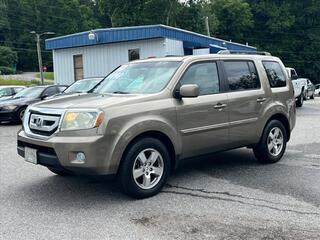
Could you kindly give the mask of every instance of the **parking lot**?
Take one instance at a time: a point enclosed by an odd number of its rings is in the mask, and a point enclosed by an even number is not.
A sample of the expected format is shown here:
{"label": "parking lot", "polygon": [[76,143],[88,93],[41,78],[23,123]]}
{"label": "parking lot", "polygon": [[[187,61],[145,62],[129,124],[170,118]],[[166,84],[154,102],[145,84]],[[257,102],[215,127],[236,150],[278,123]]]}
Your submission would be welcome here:
{"label": "parking lot", "polygon": [[54,175],[45,168],[27,163],[16,154],[16,133],[21,125],[0,124],[0,239],[266,239],[320,239],[320,98],[306,101],[303,107],[297,109],[297,124],[282,161],[272,165],[261,165],[256,162],[251,151],[246,148],[185,161],[171,177],[169,182],[160,194],[152,198],[141,200],[130,199],[121,193],[114,182],[101,177],[97,178],[79,177],[62,177]]}

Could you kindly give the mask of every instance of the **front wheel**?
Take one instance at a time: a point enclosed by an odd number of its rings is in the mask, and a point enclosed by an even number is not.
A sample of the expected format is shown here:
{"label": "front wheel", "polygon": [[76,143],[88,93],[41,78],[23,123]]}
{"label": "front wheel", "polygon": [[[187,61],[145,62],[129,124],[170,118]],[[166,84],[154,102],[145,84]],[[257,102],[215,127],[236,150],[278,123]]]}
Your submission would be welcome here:
{"label": "front wheel", "polygon": [[302,107],[303,105],[304,100],[304,96],[303,91],[300,96],[298,98],[296,102],[296,106],[298,107]]}
{"label": "front wheel", "polygon": [[314,92],[310,97],[310,99],[314,99]]}
{"label": "front wheel", "polygon": [[16,114],[14,121],[16,123],[22,123],[23,121],[24,116],[26,109],[27,108],[23,107],[19,109]]}
{"label": "front wheel", "polygon": [[130,196],[138,199],[150,197],[158,193],[166,182],[169,175],[171,165],[170,156],[166,147],[160,140],[151,137],[147,137],[138,140],[129,147],[123,157],[119,173],[119,180],[122,188],[125,193]]}
{"label": "front wheel", "polygon": [[274,163],[279,161],[282,157],[286,149],[287,137],[286,131],[284,125],[278,120],[271,120],[266,126],[264,130],[261,138],[259,143],[255,146],[253,150],[255,156],[259,162],[264,163]]}

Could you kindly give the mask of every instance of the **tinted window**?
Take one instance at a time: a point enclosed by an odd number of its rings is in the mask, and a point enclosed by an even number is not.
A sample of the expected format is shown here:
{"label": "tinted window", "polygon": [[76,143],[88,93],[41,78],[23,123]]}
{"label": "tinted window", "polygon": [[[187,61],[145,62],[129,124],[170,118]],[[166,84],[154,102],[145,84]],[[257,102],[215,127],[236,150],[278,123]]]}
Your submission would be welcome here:
{"label": "tinted window", "polygon": [[254,62],[246,61],[226,61],[225,60],[224,65],[226,71],[229,88],[230,90],[235,91],[240,90],[255,89],[260,88],[260,83],[256,69],[253,63]]}
{"label": "tinted window", "polygon": [[219,78],[216,63],[211,62],[208,62],[204,63],[199,63],[195,64],[188,68],[188,69],[183,76],[180,82],[180,85],[187,84],[196,84],[199,86],[200,94],[201,95],[211,94],[218,93],[220,89],[219,86]]}
{"label": "tinted window", "polygon": [[268,79],[271,87],[274,88],[278,87],[282,87],[286,86],[286,79],[281,67],[279,63],[278,62],[268,61],[263,61],[264,68],[265,68]]}
{"label": "tinted window", "polygon": [[58,93],[58,91],[56,87],[50,87],[46,89],[43,93],[44,96],[51,96],[57,93]]}

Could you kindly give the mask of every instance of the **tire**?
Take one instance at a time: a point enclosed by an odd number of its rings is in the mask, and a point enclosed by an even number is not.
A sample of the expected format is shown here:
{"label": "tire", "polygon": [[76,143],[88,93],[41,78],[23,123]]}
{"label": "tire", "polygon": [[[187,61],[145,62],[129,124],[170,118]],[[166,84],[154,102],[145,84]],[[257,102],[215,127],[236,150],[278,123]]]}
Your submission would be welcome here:
{"label": "tire", "polygon": [[55,174],[61,176],[70,176],[71,174],[71,173],[67,171],[62,169],[58,169],[51,167],[47,167],[48,169],[49,170]]}
{"label": "tire", "polygon": [[[266,125],[259,143],[253,148],[254,154],[257,160],[261,163],[267,164],[274,163],[278,162],[282,157],[286,149],[287,137],[286,131],[284,125],[278,120],[272,120]],[[274,137],[272,140],[272,135]],[[282,142],[280,141],[282,137]]]}
{"label": "tire", "polygon": [[305,100],[306,101],[308,97],[308,90],[304,91],[302,89],[303,95],[303,100]]}
{"label": "tire", "polygon": [[[131,197],[139,199],[150,197],[158,193],[162,188],[166,182],[170,172],[171,166],[170,156],[168,151],[164,144],[160,140],[150,137],[147,137],[139,139],[129,146],[123,157],[119,171],[119,182],[124,193]],[[134,176],[134,172],[136,172],[136,176]]]}
{"label": "tire", "polygon": [[302,107],[303,105],[304,100],[304,96],[303,91],[300,96],[298,98],[296,102],[296,106],[298,107]]}
{"label": "tire", "polygon": [[14,122],[17,123],[21,123],[23,122],[23,118],[26,108],[27,107],[23,107],[18,110],[16,115],[15,118]]}
{"label": "tire", "polygon": [[310,99],[314,99],[314,92],[310,97]]}

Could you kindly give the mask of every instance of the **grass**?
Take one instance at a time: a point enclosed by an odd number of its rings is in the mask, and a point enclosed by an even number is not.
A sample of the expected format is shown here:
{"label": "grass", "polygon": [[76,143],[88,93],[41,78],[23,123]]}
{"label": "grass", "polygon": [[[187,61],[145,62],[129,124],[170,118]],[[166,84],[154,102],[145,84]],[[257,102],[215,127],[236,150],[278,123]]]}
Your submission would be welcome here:
{"label": "grass", "polygon": [[[23,80],[9,79],[2,79],[0,76],[0,86],[3,85],[14,85],[27,86],[36,85],[40,85],[40,81],[36,80],[27,81]],[[50,81],[45,81],[45,84],[51,84],[54,82]]]}
{"label": "grass", "polygon": [[[54,80],[54,73],[52,72],[45,72],[44,75],[44,79],[50,80]],[[40,78],[40,73],[37,73],[36,76],[38,78]]]}

